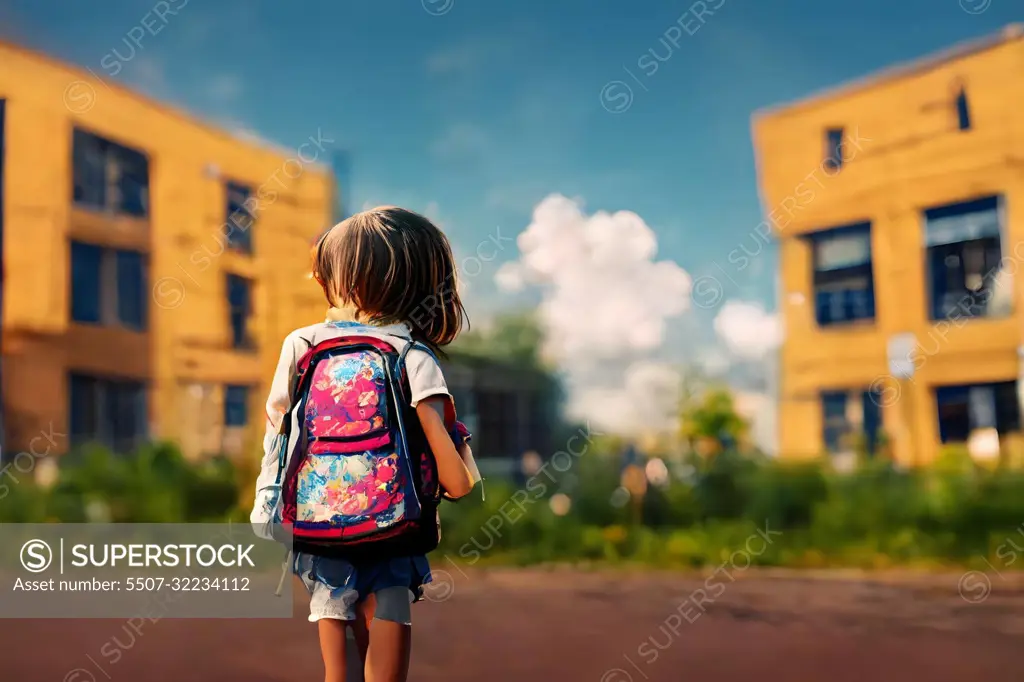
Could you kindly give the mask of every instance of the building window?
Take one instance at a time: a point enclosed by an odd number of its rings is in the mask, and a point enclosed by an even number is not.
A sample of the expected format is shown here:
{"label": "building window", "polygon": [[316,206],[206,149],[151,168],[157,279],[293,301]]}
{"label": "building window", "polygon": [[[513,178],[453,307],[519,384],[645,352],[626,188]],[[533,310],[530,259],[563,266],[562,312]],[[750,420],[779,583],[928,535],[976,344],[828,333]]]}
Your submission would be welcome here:
{"label": "building window", "polygon": [[224,425],[227,427],[242,427],[247,425],[248,421],[248,406],[249,390],[248,386],[231,385],[225,386],[224,413]]}
{"label": "building window", "polygon": [[141,253],[129,251],[115,251],[115,255],[117,318],[118,322],[127,327],[137,330],[145,330],[146,310],[146,298],[145,283],[146,279],[144,258]]}
{"label": "building window", "polygon": [[105,249],[95,245],[72,241],[70,245],[71,272],[70,283],[71,320],[81,323],[120,326],[139,331],[146,330],[147,310],[147,268],[145,256],[139,252]]}
{"label": "building window", "polygon": [[991,305],[1001,258],[1001,213],[998,196],[979,199],[925,210],[927,259],[930,276],[930,313],[933,320],[945,319],[951,317],[983,317],[992,315]]}
{"label": "building window", "polygon": [[955,105],[957,114],[959,130],[964,131],[971,129],[971,122],[968,101],[965,89],[960,87],[955,98]]}
{"label": "building window", "polygon": [[479,434],[474,434],[474,439],[479,442],[480,458],[504,458],[521,456],[523,452],[516,452],[519,448],[518,433],[520,421],[515,402],[517,398],[517,393],[505,390],[479,389],[475,397],[477,423],[479,427]]}
{"label": "building window", "polygon": [[846,447],[845,439],[851,430],[851,426],[847,416],[847,403],[848,395],[844,392],[826,392],[821,395],[823,433],[823,442],[827,451],[832,454],[843,451]]}
{"label": "building window", "polygon": [[148,439],[148,418],[145,386],[142,382],[101,378],[73,373],[69,377],[70,435],[72,446],[87,443],[98,443],[111,448],[118,452],[128,452]]}
{"label": "building window", "polygon": [[810,236],[813,252],[813,278],[816,318],[820,326],[848,323],[860,320],[874,320],[875,312],[870,235],[870,222],[815,233]]}
{"label": "building window", "polygon": [[248,327],[252,312],[252,286],[251,281],[234,274],[228,274],[226,279],[227,285],[227,298],[229,313],[229,323],[231,331],[232,347],[236,349],[252,349],[254,345]]}
{"label": "building window", "polygon": [[840,127],[826,129],[825,134],[825,139],[824,162],[826,167],[835,170],[840,170],[843,164],[842,149],[842,144],[844,137],[844,129]]}
{"label": "building window", "polygon": [[971,129],[971,122],[968,102],[965,90],[961,89],[957,95],[956,100],[956,106],[959,130],[964,131]]}
{"label": "building window", "polygon": [[77,128],[73,132],[72,148],[73,182],[73,200],[76,205],[92,209],[137,217],[147,217],[149,210],[149,163],[145,154]]}
{"label": "building window", "polygon": [[247,254],[252,254],[252,234],[251,229],[255,221],[254,201],[250,200],[252,192],[249,187],[228,181],[225,186],[227,200],[226,207],[226,235],[228,248]]}
{"label": "building window", "polygon": [[71,266],[70,288],[71,308],[71,320],[78,322],[96,324],[101,322],[101,293],[103,250],[96,246],[72,241],[70,248]]}
{"label": "building window", "polygon": [[[880,406],[881,397],[877,390],[866,390],[860,392],[834,391],[821,393],[822,424],[823,428],[822,441],[827,452],[834,454],[853,451],[855,444],[849,440],[857,433],[863,438],[863,449],[869,455],[876,453],[882,420]],[[860,402],[860,424],[855,424],[850,418],[849,401],[856,396]]]}
{"label": "building window", "polygon": [[1020,413],[1016,382],[938,387],[936,391],[936,399],[941,443],[961,443],[967,441],[972,431],[994,427],[1000,435],[1020,430]]}

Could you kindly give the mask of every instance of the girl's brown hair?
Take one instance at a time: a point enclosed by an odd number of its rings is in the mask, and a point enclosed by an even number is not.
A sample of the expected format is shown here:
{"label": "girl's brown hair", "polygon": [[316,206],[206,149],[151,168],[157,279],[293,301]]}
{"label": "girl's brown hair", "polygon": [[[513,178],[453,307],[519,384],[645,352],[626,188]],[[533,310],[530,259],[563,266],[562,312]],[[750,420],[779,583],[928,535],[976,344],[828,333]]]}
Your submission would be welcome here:
{"label": "girl's brown hair", "polygon": [[379,207],[353,215],[322,234],[313,250],[313,276],[322,287],[327,300],[332,307],[353,307],[361,320],[375,324],[390,324],[403,322],[409,325],[414,338],[424,343],[436,352],[455,339],[468,319],[457,289],[457,273],[450,244],[445,235],[428,219],[416,213],[396,207]]}

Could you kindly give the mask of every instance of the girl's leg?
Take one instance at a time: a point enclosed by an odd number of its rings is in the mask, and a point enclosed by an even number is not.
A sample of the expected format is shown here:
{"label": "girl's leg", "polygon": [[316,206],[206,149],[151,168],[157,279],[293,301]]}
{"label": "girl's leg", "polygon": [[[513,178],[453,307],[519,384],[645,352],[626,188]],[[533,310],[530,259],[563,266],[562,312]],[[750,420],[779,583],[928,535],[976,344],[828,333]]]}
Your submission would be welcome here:
{"label": "girl's leg", "polygon": [[323,618],[318,621],[319,636],[323,660],[325,667],[325,682],[347,682],[346,677],[346,622],[341,620],[327,618]]}
{"label": "girl's leg", "polygon": [[373,595],[371,594],[368,599],[356,605],[356,618],[351,624],[353,634],[362,665],[365,667],[365,663],[369,644],[369,628],[374,616],[374,604]]}
{"label": "girl's leg", "polygon": [[346,650],[347,672],[347,682],[365,682],[364,672],[369,642],[369,624],[373,618],[373,602],[363,601],[355,606],[355,619],[348,622],[349,630],[347,634],[348,641]]}
{"label": "girl's leg", "polygon": [[411,625],[409,615],[409,593],[407,588],[388,588],[366,598],[366,608],[372,620],[369,627],[369,641],[364,674],[366,682],[407,682],[411,650]]}

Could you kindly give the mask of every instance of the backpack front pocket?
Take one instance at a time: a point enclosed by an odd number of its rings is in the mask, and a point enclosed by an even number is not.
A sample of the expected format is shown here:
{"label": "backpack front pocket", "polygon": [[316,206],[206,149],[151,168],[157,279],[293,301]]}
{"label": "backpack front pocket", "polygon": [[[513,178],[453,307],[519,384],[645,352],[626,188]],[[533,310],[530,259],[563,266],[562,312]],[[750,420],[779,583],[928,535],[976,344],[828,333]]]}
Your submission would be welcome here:
{"label": "backpack front pocket", "polygon": [[[385,529],[406,520],[408,482],[398,454],[392,447],[369,451],[308,453],[296,474],[296,509],[295,530],[297,534],[321,531],[348,538]],[[326,445],[335,445],[327,441],[319,441]]]}

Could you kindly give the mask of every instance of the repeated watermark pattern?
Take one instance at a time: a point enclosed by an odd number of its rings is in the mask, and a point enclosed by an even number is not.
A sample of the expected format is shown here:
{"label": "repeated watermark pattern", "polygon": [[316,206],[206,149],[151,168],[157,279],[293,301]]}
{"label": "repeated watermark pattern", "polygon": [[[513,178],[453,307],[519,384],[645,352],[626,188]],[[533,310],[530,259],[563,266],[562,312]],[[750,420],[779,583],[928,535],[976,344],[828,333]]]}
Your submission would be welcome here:
{"label": "repeated watermark pattern", "polygon": [[29,441],[27,449],[17,453],[5,464],[0,469],[0,500],[4,499],[11,492],[11,485],[17,485],[23,480],[30,477],[37,467],[40,460],[49,456],[57,446],[59,441],[66,438],[67,434],[59,433],[55,431],[53,422],[49,422],[48,427],[35,436]]}
{"label": "repeated watermark pattern", "polygon": [[[524,518],[529,507],[542,500],[550,489],[550,485],[558,485],[558,478],[548,471],[549,467],[560,474],[564,474],[570,470],[575,462],[588,452],[594,437],[605,435],[593,430],[589,422],[567,440],[564,449],[557,451],[525,482],[524,486],[511,495],[465,544],[460,546],[458,554],[466,566],[473,566],[483,557],[483,553],[489,551],[502,536],[503,529],[507,530]],[[431,568],[432,581],[424,586],[424,598],[436,602],[445,601],[451,598],[455,592],[455,577],[449,570]],[[454,558],[445,553],[444,560],[464,578],[469,578]]]}
{"label": "repeated watermark pattern", "polygon": [[[772,241],[773,230],[782,234],[797,214],[808,209],[811,205],[827,188],[829,180],[835,177],[865,149],[865,145],[874,140],[862,136],[858,127],[838,144],[834,156],[826,156],[768,213],[767,218],[754,227],[726,256],[727,267],[716,261],[711,262],[733,286],[740,288],[735,276],[747,269]],[[691,296],[695,306],[706,309],[716,308],[725,298],[725,287],[721,279],[714,275],[705,275],[694,279]]]}
{"label": "repeated watermark pattern", "polygon": [[[736,581],[736,575],[750,568],[754,563],[754,558],[762,555],[782,532],[771,530],[767,519],[763,529],[759,529],[747,538],[742,548],[735,551],[706,577],[702,587],[695,589],[681,601],[675,607],[659,625],[657,631],[635,647],[635,653],[647,667],[655,664],[663,651],[669,649],[680,637],[685,626],[695,624],[726,591],[729,584]],[[600,676],[601,682],[634,682],[632,673],[621,667],[611,667]],[[644,680],[652,679],[627,651],[622,656],[626,663]]]}
{"label": "repeated watermark pattern", "polygon": [[421,0],[422,8],[429,14],[433,16],[442,16],[448,14],[453,8],[455,4],[455,0]]}
{"label": "repeated watermark pattern", "polygon": [[978,15],[988,10],[992,3],[992,0],[959,0],[959,4],[962,10],[969,14]]}
{"label": "repeated watermark pattern", "polygon": [[[202,288],[196,275],[209,270],[215,258],[222,256],[232,240],[251,230],[261,213],[276,202],[281,193],[287,191],[305,172],[306,167],[317,162],[320,157],[335,140],[326,136],[319,127],[315,135],[310,135],[307,141],[298,146],[294,155],[288,158],[256,189],[255,193],[244,201],[242,208],[225,217],[225,221],[211,235],[212,248],[204,243],[189,256],[187,264],[180,261],[176,264],[185,277],[197,288]],[[166,276],[157,280],[152,287],[152,297],[157,306],[166,309],[175,309],[182,305],[186,297],[185,281],[176,276]]]}
{"label": "repeated watermark pattern", "polygon": [[[966,572],[959,578],[957,587],[960,597],[969,603],[976,604],[983,602],[988,599],[993,589],[992,579],[989,571],[972,570]],[[1009,536],[995,549],[995,555],[1001,568],[1006,570],[1024,555],[1024,523],[1016,529],[1019,537]],[[986,557],[981,557],[993,574],[1003,582],[1007,580],[1001,571]]]}
{"label": "repeated watermark pattern", "polygon": [[[986,309],[998,290],[999,286],[1010,288],[1020,265],[1024,260],[1024,242],[1016,242],[1011,250],[994,266],[983,275],[982,280],[988,286],[979,294],[965,294],[942,319],[936,321],[929,327],[926,340],[917,340],[904,358],[893,358],[914,371],[906,380],[913,383],[917,372],[946,345],[950,332],[961,328],[974,318],[973,309]],[[875,378],[870,385],[871,400],[882,408],[896,404],[902,397],[902,382],[889,372]]]}
{"label": "repeated watermark pattern", "polygon": [[[658,41],[658,45],[652,46],[635,60],[635,67],[644,75],[642,80],[628,65],[621,66],[631,81],[645,92],[650,92],[644,81],[654,77],[664,63],[668,62],[676,53],[686,36],[693,36],[707,23],[714,14],[724,6],[726,0],[698,0],[690,5],[662,34]],[[603,86],[599,94],[599,100],[603,108],[610,113],[619,114],[626,112],[632,105],[635,97],[633,88],[628,81],[620,79],[612,79]]]}
{"label": "repeated watermark pattern", "polygon": [[70,670],[63,676],[63,682],[97,682],[97,677],[93,670],[97,671],[106,679],[112,679],[109,670],[120,662],[126,654],[132,650],[143,636],[146,628],[151,628],[162,619],[166,612],[168,602],[174,599],[173,593],[165,594],[157,593],[139,616],[127,619],[121,626],[118,632],[106,640],[99,648],[98,653],[102,663],[93,654],[84,654],[91,668],[77,667]]}
{"label": "repeated watermark pattern", "polygon": [[[113,47],[99,59],[99,68],[110,78],[116,77],[128,63],[135,59],[144,49],[144,44],[148,38],[155,37],[160,33],[185,9],[190,0],[159,0],[141,17],[138,23],[130,28],[122,38],[121,44]],[[63,92],[63,101],[66,108],[73,114],[83,114],[94,108],[97,98],[96,82],[109,89],[106,80],[93,69],[87,67],[87,71],[94,77],[90,81],[78,79],[68,84]]]}

